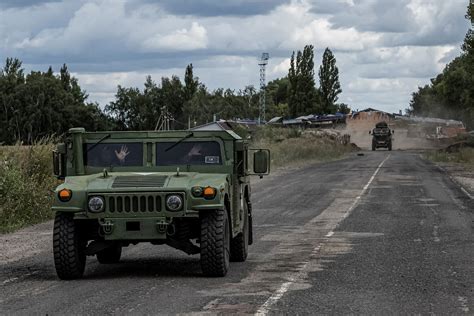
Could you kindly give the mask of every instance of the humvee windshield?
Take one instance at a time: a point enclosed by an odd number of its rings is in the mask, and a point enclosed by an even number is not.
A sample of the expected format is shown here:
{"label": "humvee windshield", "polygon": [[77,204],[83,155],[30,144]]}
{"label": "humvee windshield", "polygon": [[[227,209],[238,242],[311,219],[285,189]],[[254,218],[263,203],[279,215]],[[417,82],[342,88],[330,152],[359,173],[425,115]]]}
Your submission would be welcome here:
{"label": "humvee windshield", "polygon": [[174,142],[162,142],[156,144],[156,155],[157,159],[156,164],[157,166],[180,165],[221,165],[222,163],[220,146],[218,142],[212,141],[194,141],[190,142],[183,142],[173,146]]}
{"label": "humvee windshield", "polygon": [[143,143],[103,143],[101,144],[86,144],[84,152],[84,161],[87,166],[96,167],[125,166],[143,166]]}
{"label": "humvee windshield", "polygon": [[[185,165],[221,165],[222,161],[220,143],[213,141],[193,141],[189,142],[183,142],[173,146],[174,142],[162,142],[156,143],[156,166]],[[92,167],[100,167],[121,166],[126,167],[143,166],[143,143],[102,143],[100,144],[85,144],[84,149],[84,157],[85,165]]]}

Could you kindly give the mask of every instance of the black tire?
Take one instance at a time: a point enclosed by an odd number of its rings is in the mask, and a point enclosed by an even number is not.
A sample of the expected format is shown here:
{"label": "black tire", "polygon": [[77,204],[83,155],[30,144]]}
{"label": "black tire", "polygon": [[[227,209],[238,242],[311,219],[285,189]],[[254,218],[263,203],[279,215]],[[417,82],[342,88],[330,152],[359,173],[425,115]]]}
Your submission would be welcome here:
{"label": "black tire", "polygon": [[84,272],[86,260],[85,250],[87,241],[81,238],[80,231],[77,224],[74,220],[72,214],[57,213],[55,219],[53,237],[53,249],[55,266],[56,272],[59,278],[64,280],[77,279],[82,277]]}
{"label": "black tire", "polygon": [[372,151],[375,151],[376,149],[376,147],[373,143],[372,145]]}
{"label": "black tire", "polygon": [[96,254],[98,262],[102,264],[109,264],[118,263],[120,260],[122,252],[122,246],[120,245],[114,245],[112,246],[104,249],[100,251]]}
{"label": "black tire", "polygon": [[216,210],[203,213],[201,216],[200,261],[203,274],[207,276],[218,277],[222,277],[226,275],[229,269],[230,249],[230,230],[228,217],[226,210]]}
{"label": "black tire", "polygon": [[245,201],[244,206],[244,222],[243,231],[239,233],[236,237],[232,238],[230,246],[230,260],[236,262],[244,262],[247,258],[248,254],[249,226],[249,220],[247,203]]}
{"label": "black tire", "polygon": [[388,150],[391,151],[392,151],[392,146],[391,142],[388,146]]}
{"label": "black tire", "polygon": [[248,202],[248,210],[249,228],[249,234],[248,245],[252,245],[253,243],[253,223],[252,210],[252,206],[251,202]]}

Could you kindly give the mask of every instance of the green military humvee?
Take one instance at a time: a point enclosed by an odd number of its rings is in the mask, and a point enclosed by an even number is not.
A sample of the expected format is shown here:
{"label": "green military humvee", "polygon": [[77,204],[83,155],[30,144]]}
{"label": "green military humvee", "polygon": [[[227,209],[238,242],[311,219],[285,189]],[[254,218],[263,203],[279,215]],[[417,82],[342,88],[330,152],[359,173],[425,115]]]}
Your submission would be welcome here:
{"label": "green military humvee", "polygon": [[[60,279],[80,278],[84,272],[86,256],[96,255],[99,263],[114,263],[119,261],[123,247],[142,242],[150,242],[156,245],[166,244],[190,254],[199,254],[203,273],[208,276],[223,276],[227,273],[230,261],[246,261],[248,245],[253,243],[251,193],[248,166],[253,161],[253,174],[262,176],[269,174],[270,151],[249,149],[247,143],[232,131],[181,131],[87,132],[82,128],[69,129],[65,143],[59,144],[53,155],[55,176],[65,181],[55,190],[55,200],[52,207],[56,214],[54,226],[54,260],[57,273]],[[253,151],[253,158],[247,155]]]}

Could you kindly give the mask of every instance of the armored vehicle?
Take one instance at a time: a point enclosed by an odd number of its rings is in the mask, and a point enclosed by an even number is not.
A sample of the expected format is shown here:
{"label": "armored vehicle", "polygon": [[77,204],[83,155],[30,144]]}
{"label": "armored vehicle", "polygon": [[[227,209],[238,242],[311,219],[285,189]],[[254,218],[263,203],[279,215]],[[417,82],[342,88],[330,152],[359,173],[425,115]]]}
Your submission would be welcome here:
{"label": "armored vehicle", "polygon": [[[143,242],[159,245],[165,244],[190,254],[200,254],[201,268],[205,276],[225,276],[229,268],[229,261],[246,261],[249,246],[253,241],[251,190],[249,176],[253,174],[261,176],[269,173],[270,152],[264,149],[249,149],[248,143],[232,131],[167,131],[87,132],[82,128],[74,128],[69,130],[64,143],[58,145],[53,154],[54,174],[65,181],[56,188],[53,209],[55,216],[53,240],[54,259],[57,275],[62,279],[75,279],[83,276],[87,256],[96,256],[100,264],[115,263],[119,261],[123,247]],[[253,173],[248,167],[253,163]]]}
{"label": "armored vehicle", "polygon": [[371,131],[369,131],[369,134],[372,134],[372,151],[374,151],[378,148],[387,148],[390,152],[392,149],[392,137],[393,131],[390,130],[387,123],[385,122],[381,122],[377,123],[375,128]]}

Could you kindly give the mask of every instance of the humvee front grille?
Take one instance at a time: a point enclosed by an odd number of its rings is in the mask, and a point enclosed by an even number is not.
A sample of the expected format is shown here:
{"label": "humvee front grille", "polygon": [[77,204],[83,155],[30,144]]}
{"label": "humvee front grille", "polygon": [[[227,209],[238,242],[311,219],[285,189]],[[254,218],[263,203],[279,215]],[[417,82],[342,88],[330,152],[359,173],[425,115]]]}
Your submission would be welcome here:
{"label": "humvee front grille", "polygon": [[106,212],[113,213],[145,213],[160,212],[162,209],[162,200],[160,195],[152,194],[132,194],[130,195],[114,195],[106,196]]}
{"label": "humvee front grille", "polygon": [[142,187],[149,188],[159,187],[163,187],[166,180],[168,176],[155,176],[149,175],[151,176],[117,176],[112,184],[112,188]]}

